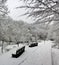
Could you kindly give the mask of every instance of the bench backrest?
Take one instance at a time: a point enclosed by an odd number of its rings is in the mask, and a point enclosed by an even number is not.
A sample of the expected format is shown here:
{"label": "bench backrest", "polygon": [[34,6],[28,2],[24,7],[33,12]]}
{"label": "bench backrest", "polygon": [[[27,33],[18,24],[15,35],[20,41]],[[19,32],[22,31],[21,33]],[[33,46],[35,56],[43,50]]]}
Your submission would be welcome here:
{"label": "bench backrest", "polygon": [[25,48],[25,46],[23,46],[23,47],[17,50],[16,53],[17,54],[21,53]]}

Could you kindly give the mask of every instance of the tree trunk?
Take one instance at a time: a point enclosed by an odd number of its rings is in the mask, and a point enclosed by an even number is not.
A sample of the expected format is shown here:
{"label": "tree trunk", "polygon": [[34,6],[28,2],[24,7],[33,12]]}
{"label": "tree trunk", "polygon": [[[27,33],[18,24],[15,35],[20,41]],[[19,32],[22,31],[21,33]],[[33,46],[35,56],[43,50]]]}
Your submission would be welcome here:
{"label": "tree trunk", "polygon": [[12,42],[9,42],[9,46],[10,44]]}
{"label": "tree trunk", "polygon": [[3,54],[3,47],[4,41],[2,41],[2,46],[1,51]]}
{"label": "tree trunk", "polygon": [[45,45],[45,41],[44,39],[44,43]]}
{"label": "tree trunk", "polygon": [[19,47],[19,43],[17,43],[18,48]]}
{"label": "tree trunk", "polygon": [[37,33],[35,36],[35,40],[37,43]]}

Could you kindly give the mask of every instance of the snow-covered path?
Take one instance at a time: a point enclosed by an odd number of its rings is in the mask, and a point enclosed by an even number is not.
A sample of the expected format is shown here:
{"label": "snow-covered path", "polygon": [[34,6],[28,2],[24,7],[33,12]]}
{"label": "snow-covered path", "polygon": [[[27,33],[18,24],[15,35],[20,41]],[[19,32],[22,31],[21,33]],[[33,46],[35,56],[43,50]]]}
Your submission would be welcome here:
{"label": "snow-covered path", "polygon": [[11,57],[12,51],[12,49],[10,52],[6,53],[1,56],[0,57],[0,65],[51,65],[51,45],[46,42],[45,44],[43,42],[39,43],[39,45],[37,47],[29,48],[27,45],[25,51],[19,58],[13,58]]}
{"label": "snow-covered path", "polygon": [[[25,61],[23,61],[23,63],[19,63],[19,65],[51,65],[52,63],[51,63],[51,47],[50,44],[47,44],[47,43],[46,44],[42,43],[42,44],[39,44],[39,46],[37,47],[37,49],[35,49],[35,51],[33,53],[29,55]],[[34,48],[33,49],[34,49]]]}

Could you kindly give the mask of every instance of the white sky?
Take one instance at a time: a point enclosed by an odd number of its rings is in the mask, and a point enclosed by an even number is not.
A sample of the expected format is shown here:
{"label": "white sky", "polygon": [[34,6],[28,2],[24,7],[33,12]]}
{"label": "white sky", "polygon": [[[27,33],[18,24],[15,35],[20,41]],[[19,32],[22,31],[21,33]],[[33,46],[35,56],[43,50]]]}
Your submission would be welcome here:
{"label": "white sky", "polygon": [[34,21],[32,19],[25,16],[19,16],[25,13],[26,12],[25,9],[19,9],[21,8],[17,9],[15,8],[18,6],[24,5],[24,3],[22,2],[19,1],[21,0],[8,0],[7,3],[9,11],[10,11],[9,16],[10,16],[15,20],[23,20],[28,23],[32,23]]}

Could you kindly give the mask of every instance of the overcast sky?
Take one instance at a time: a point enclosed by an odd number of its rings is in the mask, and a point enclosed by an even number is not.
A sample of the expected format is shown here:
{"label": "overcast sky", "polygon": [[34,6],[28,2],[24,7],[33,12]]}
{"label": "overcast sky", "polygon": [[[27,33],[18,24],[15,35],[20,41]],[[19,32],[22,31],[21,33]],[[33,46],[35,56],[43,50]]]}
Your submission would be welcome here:
{"label": "overcast sky", "polygon": [[21,8],[17,9],[15,8],[22,5],[24,5],[24,3],[22,2],[18,2],[21,0],[8,0],[7,3],[9,11],[10,11],[9,16],[10,16],[15,20],[23,20],[28,23],[32,23],[34,21],[30,18],[25,17],[27,16],[19,16],[25,13],[26,12],[25,9],[19,9]]}

